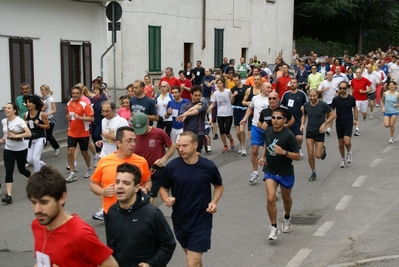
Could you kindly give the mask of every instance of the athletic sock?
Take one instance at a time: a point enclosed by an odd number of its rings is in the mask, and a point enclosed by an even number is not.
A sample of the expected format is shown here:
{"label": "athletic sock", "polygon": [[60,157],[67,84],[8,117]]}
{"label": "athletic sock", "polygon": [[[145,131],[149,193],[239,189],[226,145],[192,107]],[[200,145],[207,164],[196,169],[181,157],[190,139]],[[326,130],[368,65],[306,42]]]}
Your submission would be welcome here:
{"label": "athletic sock", "polygon": [[284,215],[284,219],[288,220],[288,218],[289,220],[291,216],[286,214]]}
{"label": "athletic sock", "polygon": [[272,223],[272,227],[278,228],[277,227],[277,223],[273,224]]}

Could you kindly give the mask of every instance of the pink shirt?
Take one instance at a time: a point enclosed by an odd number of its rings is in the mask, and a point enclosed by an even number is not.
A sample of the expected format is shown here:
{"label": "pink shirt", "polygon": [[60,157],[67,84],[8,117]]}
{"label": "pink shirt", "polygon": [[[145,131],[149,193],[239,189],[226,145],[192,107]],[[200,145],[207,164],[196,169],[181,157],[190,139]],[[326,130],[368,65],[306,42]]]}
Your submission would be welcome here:
{"label": "pink shirt", "polygon": [[130,109],[127,109],[123,107],[119,109],[117,113],[118,113],[119,116],[126,119],[129,125],[130,127],[131,125],[130,119],[131,117],[131,113]]}

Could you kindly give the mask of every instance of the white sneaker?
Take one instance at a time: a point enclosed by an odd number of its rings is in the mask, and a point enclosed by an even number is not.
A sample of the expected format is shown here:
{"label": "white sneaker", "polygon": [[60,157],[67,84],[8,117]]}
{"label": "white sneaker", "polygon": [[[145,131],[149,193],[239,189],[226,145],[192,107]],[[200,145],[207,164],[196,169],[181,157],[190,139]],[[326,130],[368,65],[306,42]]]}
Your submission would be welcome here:
{"label": "white sneaker", "polygon": [[45,162],[41,161],[40,162],[40,167],[47,165],[46,164]]}
{"label": "white sneaker", "polygon": [[252,172],[250,176],[251,176],[249,182],[254,183],[258,180],[259,176],[259,175],[253,172]]}
{"label": "white sneaker", "polygon": [[347,152],[346,162],[349,164],[352,162],[352,153],[351,152]]}
{"label": "white sneaker", "polygon": [[291,226],[291,214],[289,219],[285,219],[285,215],[284,213],[282,220],[282,232],[286,233],[290,232]]}
{"label": "white sneaker", "polygon": [[354,136],[355,135],[356,136],[360,136],[360,131],[361,130],[357,129],[356,128]]}
{"label": "white sneaker", "polygon": [[389,142],[391,145],[394,141],[394,139],[392,138],[391,139],[390,137]]}
{"label": "white sneaker", "polygon": [[59,149],[55,149],[54,152],[54,156],[57,157],[59,155],[60,149],[58,148]]}
{"label": "white sneaker", "polygon": [[76,174],[71,172],[67,178],[66,177],[66,182],[69,183],[71,183],[77,180],[77,176]]}
{"label": "white sneaker", "polygon": [[304,154],[301,148],[299,148],[300,157],[303,158]]}
{"label": "white sneaker", "polygon": [[29,163],[26,163],[25,166],[25,168],[27,168],[33,165]]}
{"label": "white sneaker", "polygon": [[99,160],[100,159],[98,154],[96,153],[97,154],[93,156],[93,163],[95,169],[97,165]]}
{"label": "white sneaker", "polygon": [[370,117],[368,118],[373,119],[373,117],[372,113],[370,113]]}
{"label": "white sneaker", "polygon": [[342,159],[340,163],[340,168],[345,168],[346,166],[346,160],[344,159]]}
{"label": "white sneaker", "polygon": [[84,178],[90,178],[92,174],[92,170],[91,167],[89,168],[87,168],[87,170],[84,176]]}
{"label": "white sneaker", "polygon": [[212,149],[210,145],[208,145],[207,148],[208,152],[212,152]]}
{"label": "white sneaker", "polygon": [[99,209],[99,211],[97,211],[93,216],[92,214],[92,219],[95,220],[99,220],[104,221],[104,213],[103,209]]}
{"label": "white sneaker", "polygon": [[327,136],[330,136],[331,130],[331,128],[327,128],[326,132]]}
{"label": "white sneaker", "polygon": [[241,154],[242,156],[246,156],[247,154],[246,148],[244,147],[242,147],[241,150]]}
{"label": "white sneaker", "polygon": [[279,230],[277,226],[277,228],[272,226],[270,226],[270,231],[271,229],[268,239],[271,240],[276,240],[278,235],[279,235],[280,231]]}
{"label": "white sneaker", "polygon": [[240,147],[238,150],[238,154],[242,154],[242,149]]}

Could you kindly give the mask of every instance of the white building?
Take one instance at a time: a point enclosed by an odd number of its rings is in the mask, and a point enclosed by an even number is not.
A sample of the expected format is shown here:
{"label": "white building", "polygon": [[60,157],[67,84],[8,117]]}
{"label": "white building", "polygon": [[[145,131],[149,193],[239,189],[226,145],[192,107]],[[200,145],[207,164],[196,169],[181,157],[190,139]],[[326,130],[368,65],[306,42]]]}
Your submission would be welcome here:
{"label": "white building", "polygon": [[[101,74],[100,59],[107,47],[107,37],[105,9],[106,1],[93,1],[51,0],[0,0],[0,72],[1,88],[0,107],[14,100],[16,96],[20,95],[20,82],[27,82],[31,84],[33,93],[40,95],[40,85],[45,84],[49,85],[54,94],[55,101],[62,106],[62,102],[68,101],[71,87],[78,82],[82,82],[90,87],[93,78]],[[58,115],[64,117],[63,108]]]}
{"label": "white building", "polygon": [[[172,67],[176,77],[178,71],[184,68],[184,63],[191,62],[194,68],[196,60],[201,60],[203,67],[217,68],[222,62],[223,57],[234,58],[238,64],[240,57],[245,57],[247,61],[256,54],[259,60],[273,63],[279,51],[283,50],[283,56],[289,60],[292,51],[293,35],[294,0],[168,0],[132,0],[120,2],[123,10],[121,21],[121,31],[117,33],[116,55],[116,88],[123,88],[137,79],[143,79],[144,75],[149,74],[156,80],[162,76],[162,71],[167,67]],[[113,86],[113,55],[111,52],[108,56],[108,85]],[[154,81],[155,85],[159,81]]]}

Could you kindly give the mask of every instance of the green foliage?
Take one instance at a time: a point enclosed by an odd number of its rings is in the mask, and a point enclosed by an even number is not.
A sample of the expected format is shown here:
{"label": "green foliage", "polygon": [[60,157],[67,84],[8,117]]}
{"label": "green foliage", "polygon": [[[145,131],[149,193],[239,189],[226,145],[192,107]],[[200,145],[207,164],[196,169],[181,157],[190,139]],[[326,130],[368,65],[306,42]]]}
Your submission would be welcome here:
{"label": "green foliage", "polygon": [[[378,45],[384,49],[391,43],[399,44],[399,1],[395,0],[299,0],[295,0],[294,36],[298,40],[305,36],[311,39],[308,41],[317,40],[324,42],[331,40],[352,45],[356,45],[358,41],[362,42],[364,46]],[[363,41],[363,34],[366,31],[368,35]]]}

